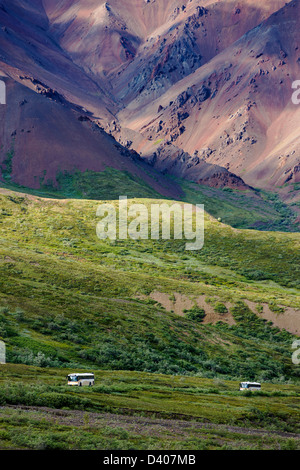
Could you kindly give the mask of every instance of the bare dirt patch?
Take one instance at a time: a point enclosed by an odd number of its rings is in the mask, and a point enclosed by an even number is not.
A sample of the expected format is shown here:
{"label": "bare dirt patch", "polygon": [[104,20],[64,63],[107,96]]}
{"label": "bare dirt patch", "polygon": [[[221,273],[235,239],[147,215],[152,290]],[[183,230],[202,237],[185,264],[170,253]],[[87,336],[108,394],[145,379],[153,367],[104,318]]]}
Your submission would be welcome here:
{"label": "bare dirt patch", "polygon": [[300,335],[300,310],[289,307],[283,306],[281,307],[284,308],[284,313],[276,313],[272,312],[268,304],[265,303],[261,304],[263,308],[263,312],[257,312],[257,303],[245,300],[245,302],[253,312],[261,318],[270,321],[277,327],[281,329],[284,329],[289,332],[296,335]]}
{"label": "bare dirt patch", "polygon": [[[215,323],[219,321],[225,322],[231,325],[236,324],[229,310],[230,308],[230,303],[225,303],[226,308],[227,306],[228,313],[219,313],[215,311],[213,305],[206,301],[206,296],[204,295],[196,297],[194,296],[189,297],[189,296],[178,293],[168,294],[157,291],[153,291],[149,297],[157,302],[164,308],[169,312],[173,312],[178,315],[183,317],[185,315],[184,311],[191,309],[194,305],[198,305],[199,307],[204,309],[206,315],[203,321],[204,324],[208,324]],[[147,296],[140,296],[141,299],[147,299]]]}

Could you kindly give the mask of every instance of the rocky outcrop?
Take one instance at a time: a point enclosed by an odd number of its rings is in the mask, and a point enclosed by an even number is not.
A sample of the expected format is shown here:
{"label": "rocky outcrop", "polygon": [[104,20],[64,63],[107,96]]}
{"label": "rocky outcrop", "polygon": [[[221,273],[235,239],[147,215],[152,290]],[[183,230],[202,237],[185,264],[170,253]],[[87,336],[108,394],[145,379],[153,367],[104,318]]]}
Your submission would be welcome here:
{"label": "rocky outcrop", "polygon": [[[224,188],[226,187],[241,190],[253,189],[245,183],[241,178],[230,172],[227,169],[214,165],[208,163],[196,153],[192,156],[172,144],[169,143],[160,145],[156,151],[145,159],[149,164],[164,174],[170,174],[181,178],[185,178],[196,183],[218,188]],[[207,153],[214,151],[208,148]]]}

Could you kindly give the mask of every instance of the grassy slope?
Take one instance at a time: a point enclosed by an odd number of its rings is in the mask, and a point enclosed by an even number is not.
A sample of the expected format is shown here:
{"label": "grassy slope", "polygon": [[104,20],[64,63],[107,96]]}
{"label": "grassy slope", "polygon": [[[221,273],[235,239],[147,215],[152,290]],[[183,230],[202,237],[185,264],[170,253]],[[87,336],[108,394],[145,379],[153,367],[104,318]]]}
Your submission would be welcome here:
{"label": "grassy slope", "polygon": [[[38,352],[42,352],[51,365],[70,363],[85,365],[92,363],[102,367],[174,373],[198,373],[212,376],[217,373],[232,377],[247,375],[267,379],[297,376],[297,369],[291,362],[292,335],[273,328],[250,311],[242,299],[269,303],[275,311],[278,305],[299,307],[299,299],[295,288],[299,237],[295,234],[266,233],[233,230],[207,217],[205,247],[198,253],[185,252],[183,241],[155,242],[151,241],[139,242],[132,241],[104,242],[98,239],[95,233],[97,201],[74,201],[40,200],[12,196],[1,196],[2,215],[1,274],[2,335],[7,339],[10,360],[35,364]],[[172,295],[176,292],[197,296],[204,295],[232,303],[237,326],[230,326],[226,324],[203,325],[167,312],[160,305],[150,300],[138,300],[139,294],[148,295],[155,290]],[[256,277],[273,281],[248,280]]]}
{"label": "grassy slope", "polygon": [[[229,188],[219,189],[206,187],[185,181],[181,181],[181,185],[185,193],[185,199],[194,204],[204,204],[207,212],[217,219],[221,218],[224,223],[237,228],[246,229],[253,229],[271,231],[295,232],[299,231],[299,223],[296,222],[297,216],[295,212],[290,205],[283,202],[278,194],[260,190],[237,191]],[[293,185],[290,191],[296,193],[297,188]]]}
{"label": "grassy slope", "polygon": [[[183,241],[156,242],[150,241],[136,242],[132,241],[102,242],[96,236],[96,212],[99,202],[89,200],[53,200],[11,193],[0,197],[1,210],[0,281],[0,334],[7,342],[8,361],[50,368],[33,370],[24,365],[7,367],[13,381],[23,382],[21,394],[19,385],[1,392],[3,404],[21,404],[124,413],[149,413],[161,418],[178,417],[176,413],[217,424],[251,425],[264,428],[272,427],[277,431],[296,431],[298,419],[296,402],[298,390],[291,385],[279,385],[283,396],[251,397],[251,403],[235,392],[237,384],[222,381],[243,378],[286,383],[297,381],[300,369],[291,362],[293,336],[259,319],[243,302],[246,298],[259,305],[264,302],[276,309],[279,305],[299,308],[298,284],[299,274],[299,234],[271,233],[232,229],[207,216],[205,248],[198,253],[185,252]],[[170,313],[148,297],[154,289],[172,296],[175,292],[196,296],[202,295],[233,304],[232,311],[236,323],[233,327],[223,323],[206,325]],[[2,411],[0,437],[3,446],[33,448],[63,445],[72,447],[69,427],[54,430],[49,424],[44,424],[42,440],[39,414],[26,422],[25,416]],[[131,431],[123,440],[113,436],[106,440],[97,427],[86,431],[82,446],[95,448],[97,438],[103,448],[130,446],[137,448],[170,448],[177,443],[178,448],[215,448],[220,440],[220,429],[215,429],[211,442],[201,432],[195,442],[195,429],[187,431],[187,445],[179,439],[146,435],[138,439]],[[66,390],[60,380],[74,367],[99,371],[101,382],[98,389],[71,392],[72,398],[64,402]],[[222,445],[246,447],[277,447],[270,436],[264,443],[256,434],[252,439],[227,432]],[[26,385],[26,374],[32,374],[40,385],[39,391]],[[281,446],[297,446],[295,439],[283,436]],[[30,422],[32,431],[22,440],[22,427]],[[54,389],[43,388],[52,374],[55,378]],[[178,375],[177,379],[165,376],[142,375],[147,372]],[[215,377],[221,378],[220,389],[216,391]],[[268,390],[275,392],[279,386],[270,385]],[[141,293],[145,296],[144,300],[137,299]],[[44,401],[37,400],[42,394]],[[148,204],[154,201],[142,200]]]}

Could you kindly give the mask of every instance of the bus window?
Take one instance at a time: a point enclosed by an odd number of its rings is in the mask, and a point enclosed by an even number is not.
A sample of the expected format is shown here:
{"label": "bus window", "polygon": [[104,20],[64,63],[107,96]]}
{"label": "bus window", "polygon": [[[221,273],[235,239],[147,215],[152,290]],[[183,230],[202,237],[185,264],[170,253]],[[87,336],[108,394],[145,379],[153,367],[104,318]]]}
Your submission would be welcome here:
{"label": "bus window", "polygon": [[71,382],[77,382],[78,381],[78,377],[76,376],[71,376],[67,379]]}

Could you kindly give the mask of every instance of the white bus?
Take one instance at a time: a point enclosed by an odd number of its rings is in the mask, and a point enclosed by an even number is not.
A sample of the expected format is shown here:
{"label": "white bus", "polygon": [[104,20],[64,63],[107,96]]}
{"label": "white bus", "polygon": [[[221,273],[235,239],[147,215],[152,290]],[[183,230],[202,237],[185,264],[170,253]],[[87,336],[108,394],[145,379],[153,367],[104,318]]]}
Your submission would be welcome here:
{"label": "white bus", "polygon": [[241,382],[240,385],[239,391],[249,390],[253,391],[254,390],[261,390],[261,385],[260,383],[252,382]]}
{"label": "white bus", "polygon": [[95,378],[93,373],[72,373],[74,374],[69,374],[67,377],[68,381],[68,385],[73,386],[93,386],[95,383]]}

